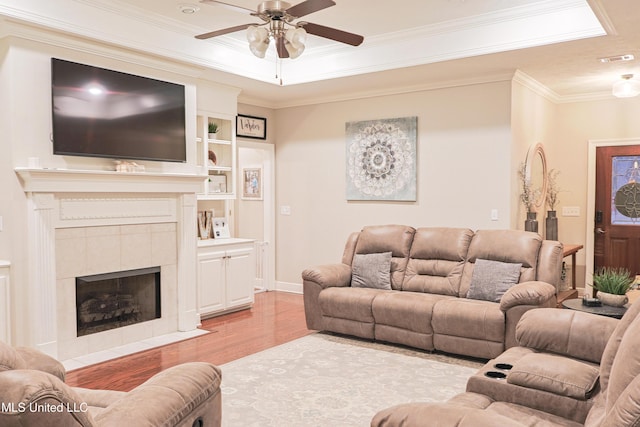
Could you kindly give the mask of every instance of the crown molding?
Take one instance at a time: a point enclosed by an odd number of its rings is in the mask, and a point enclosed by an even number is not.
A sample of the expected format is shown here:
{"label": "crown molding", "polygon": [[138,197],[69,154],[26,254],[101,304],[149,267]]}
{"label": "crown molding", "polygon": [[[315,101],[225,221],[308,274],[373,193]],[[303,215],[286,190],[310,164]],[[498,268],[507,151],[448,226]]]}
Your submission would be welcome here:
{"label": "crown molding", "polygon": [[538,95],[544,98],[553,103],[557,104],[561,102],[562,98],[555,92],[546,86],[542,84],[525,73],[520,70],[516,70],[513,76],[513,82],[520,84],[525,87],[529,89]]}
{"label": "crown molding", "polygon": [[513,73],[502,73],[465,79],[455,79],[443,81],[425,83],[418,85],[396,85],[384,88],[337,94],[333,94],[325,96],[306,98],[302,100],[287,100],[280,102],[276,101],[272,102],[241,93],[238,99],[239,103],[247,104],[276,110],[280,109],[313,105],[337,102],[341,102],[387,96],[451,88],[510,81],[513,77]]}
{"label": "crown molding", "polygon": [[[524,6],[514,7],[465,19],[460,19],[377,37],[368,37],[359,48],[334,43],[327,46],[308,49],[299,60],[286,62],[289,76],[287,85],[330,79],[487,54],[600,35],[605,33],[592,11],[584,0],[547,0]],[[40,26],[137,51],[170,58],[174,61],[217,70],[276,85],[281,83],[273,77],[273,68],[277,61],[271,47],[266,60],[253,57],[245,43],[227,35],[208,41],[197,40],[192,36],[201,29],[173,21],[156,13],[131,6],[121,0],[57,0],[55,9],[48,8],[46,2],[25,4],[20,0],[7,0],[0,7],[0,14]],[[506,31],[513,34],[512,41],[504,43]]]}

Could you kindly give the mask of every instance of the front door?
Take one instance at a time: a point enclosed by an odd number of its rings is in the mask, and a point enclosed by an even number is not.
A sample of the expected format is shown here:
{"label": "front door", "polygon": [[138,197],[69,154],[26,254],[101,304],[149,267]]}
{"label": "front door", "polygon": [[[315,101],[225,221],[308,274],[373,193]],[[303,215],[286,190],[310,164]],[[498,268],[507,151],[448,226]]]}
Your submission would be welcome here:
{"label": "front door", "polygon": [[640,145],[630,146],[612,146],[596,147],[596,197],[594,233],[594,272],[603,267],[626,268],[634,275],[640,274]]}

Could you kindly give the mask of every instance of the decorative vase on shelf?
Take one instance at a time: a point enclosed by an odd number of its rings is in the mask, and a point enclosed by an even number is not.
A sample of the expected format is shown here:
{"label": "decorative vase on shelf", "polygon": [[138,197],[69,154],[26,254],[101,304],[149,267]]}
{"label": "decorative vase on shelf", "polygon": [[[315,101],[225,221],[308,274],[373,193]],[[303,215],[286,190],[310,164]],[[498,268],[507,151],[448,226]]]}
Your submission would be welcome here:
{"label": "decorative vase on shelf", "polygon": [[208,133],[208,139],[212,140],[216,140],[217,138],[217,133]]}
{"label": "decorative vase on shelf", "polygon": [[547,215],[545,227],[546,240],[551,240],[558,241],[558,219],[556,215],[556,210],[547,211]]}
{"label": "decorative vase on shelf", "polygon": [[611,306],[620,307],[624,306],[628,301],[628,297],[624,294],[622,295],[612,294],[600,291],[597,291],[597,297],[602,303],[602,304]]}
{"label": "decorative vase on shelf", "polygon": [[537,213],[535,212],[527,212],[527,218],[525,221],[525,231],[538,232],[538,228]]}

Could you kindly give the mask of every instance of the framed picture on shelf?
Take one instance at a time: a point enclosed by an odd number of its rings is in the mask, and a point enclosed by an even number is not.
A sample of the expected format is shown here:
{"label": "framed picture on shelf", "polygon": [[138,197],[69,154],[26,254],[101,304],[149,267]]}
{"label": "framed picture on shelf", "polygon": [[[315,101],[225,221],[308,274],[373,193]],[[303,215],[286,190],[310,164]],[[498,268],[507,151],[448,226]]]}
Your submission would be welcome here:
{"label": "framed picture on shelf", "polygon": [[238,114],[236,118],[236,133],[238,137],[260,139],[266,139],[266,118]]}
{"label": "framed picture on shelf", "polygon": [[226,175],[219,175],[209,175],[209,194],[222,193],[227,193],[227,179]]}
{"label": "framed picture on shelf", "polygon": [[243,168],[242,176],[243,184],[242,199],[249,200],[263,200],[262,191],[262,169],[258,167],[254,167],[252,168]]}
{"label": "framed picture on shelf", "polygon": [[214,238],[230,238],[230,230],[226,218],[222,217],[217,217],[219,218],[214,218],[213,223],[213,228]]}

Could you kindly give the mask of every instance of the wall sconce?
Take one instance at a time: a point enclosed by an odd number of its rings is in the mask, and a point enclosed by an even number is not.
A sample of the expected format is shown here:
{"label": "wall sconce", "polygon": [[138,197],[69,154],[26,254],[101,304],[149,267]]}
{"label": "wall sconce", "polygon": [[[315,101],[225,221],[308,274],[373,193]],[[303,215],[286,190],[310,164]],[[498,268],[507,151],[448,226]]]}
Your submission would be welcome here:
{"label": "wall sconce", "polygon": [[612,93],[615,97],[621,98],[634,97],[640,94],[640,81],[633,78],[635,76],[632,74],[625,74],[621,76],[621,80],[618,81],[613,84]]}

